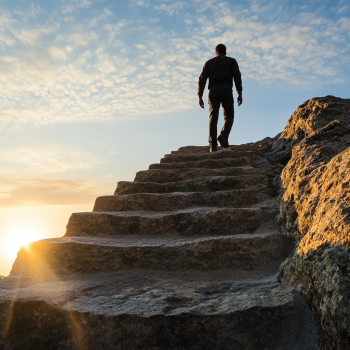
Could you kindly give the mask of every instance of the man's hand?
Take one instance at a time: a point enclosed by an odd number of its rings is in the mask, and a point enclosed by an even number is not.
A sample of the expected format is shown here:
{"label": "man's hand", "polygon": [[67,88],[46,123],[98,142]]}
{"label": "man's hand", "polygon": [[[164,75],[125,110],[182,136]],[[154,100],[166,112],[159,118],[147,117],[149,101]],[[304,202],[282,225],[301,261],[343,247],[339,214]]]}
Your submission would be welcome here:
{"label": "man's hand", "polygon": [[239,95],[237,99],[238,106],[239,106],[243,103],[243,99],[242,95]]}
{"label": "man's hand", "polygon": [[202,98],[203,97],[199,97],[199,106],[204,109],[204,102]]}

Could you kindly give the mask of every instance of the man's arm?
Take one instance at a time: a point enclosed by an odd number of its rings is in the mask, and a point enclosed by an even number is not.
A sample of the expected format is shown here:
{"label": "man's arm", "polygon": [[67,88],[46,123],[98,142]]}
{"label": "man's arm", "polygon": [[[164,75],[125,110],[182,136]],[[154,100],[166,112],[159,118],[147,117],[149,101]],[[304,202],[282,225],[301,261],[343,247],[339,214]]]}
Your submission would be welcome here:
{"label": "man's arm", "polygon": [[232,74],[235,84],[236,89],[239,96],[238,97],[237,101],[239,106],[243,103],[242,90],[243,90],[242,86],[242,82],[241,75],[237,61],[234,59],[232,59]]}
{"label": "man's arm", "polygon": [[199,103],[200,107],[204,109],[204,103],[202,98],[206,83],[208,77],[207,73],[207,69],[206,64],[205,64],[199,77],[198,84],[198,91]]}

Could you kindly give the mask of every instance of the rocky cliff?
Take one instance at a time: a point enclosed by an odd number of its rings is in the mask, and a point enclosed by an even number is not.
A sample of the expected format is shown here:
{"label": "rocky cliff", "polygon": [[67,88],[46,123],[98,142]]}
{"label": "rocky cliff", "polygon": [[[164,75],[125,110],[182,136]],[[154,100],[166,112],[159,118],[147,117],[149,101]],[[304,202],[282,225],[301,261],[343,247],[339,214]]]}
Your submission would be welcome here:
{"label": "rocky cliff", "polygon": [[97,198],[93,212],[72,214],[64,237],[35,242],[27,249],[21,248],[10,275],[0,281],[0,349],[77,349],[81,350],[100,349],[221,349],[284,350],[349,349],[349,266],[347,214],[348,210],[348,148],[350,144],[350,101],[328,96],[307,101],[294,112],[283,132],[276,137],[209,153],[207,147],[184,147],[167,155],[147,170],[138,172],[133,182],[120,181],[114,195]]}
{"label": "rocky cliff", "polygon": [[320,337],[320,345],[322,349],[350,349],[350,257],[349,252],[350,230],[350,193],[349,189],[350,173],[350,101],[330,96],[307,101],[296,110],[289,120],[285,129],[277,141],[273,143],[272,150],[279,152],[291,152],[291,158],[282,172],[280,183],[281,189],[279,222],[283,232],[295,241],[295,250],[292,257],[284,261],[280,269],[281,281],[294,286],[306,297],[317,319]]}

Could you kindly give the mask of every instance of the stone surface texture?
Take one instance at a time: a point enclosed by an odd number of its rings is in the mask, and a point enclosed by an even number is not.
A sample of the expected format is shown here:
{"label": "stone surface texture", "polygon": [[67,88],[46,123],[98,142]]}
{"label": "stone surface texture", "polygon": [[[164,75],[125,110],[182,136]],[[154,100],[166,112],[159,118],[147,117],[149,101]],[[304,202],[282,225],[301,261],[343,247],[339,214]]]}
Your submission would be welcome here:
{"label": "stone surface texture", "polygon": [[350,101],[328,96],[307,101],[294,112],[282,134],[253,143],[231,146],[211,154],[208,147],[187,146],[164,156],[159,163],[137,173],[134,181],[119,182],[114,195],[97,197],[93,212],[71,214],[64,237],[39,241],[21,249],[13,266],[10,276],[0,279],[0,350],[52,349],[73,350],[125,349],[178,350],[308,350],[349,349],[350,301],[349,221],[350,137]]}
{"label": "stone surface texture", "polygon": [[350,100],[327,96],[307,101],[294,112],[279,139],[272,146],[278,153],[292,148],[291,158],[282,172],[280,183],[281,189],[279,222],[283,232],[295,241],[295,250],[293,256],[285,260],[280,269],[280,280],[297,288],[305,296],[315,315],[319,329],[321,349],[350,349],[350,254],[349,246],[350,236],[350,193],[349,189],[350,173]]}

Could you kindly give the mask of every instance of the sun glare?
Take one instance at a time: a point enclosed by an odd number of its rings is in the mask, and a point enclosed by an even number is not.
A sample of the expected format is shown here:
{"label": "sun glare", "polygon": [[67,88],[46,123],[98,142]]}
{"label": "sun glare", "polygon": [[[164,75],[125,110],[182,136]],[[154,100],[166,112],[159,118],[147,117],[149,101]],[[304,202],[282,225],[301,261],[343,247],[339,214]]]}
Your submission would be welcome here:
{"label": "sun glare", "polygon": [[23,227],[19,226],[13,228],[6,232],[4,239],[3,245],[3,249],[4,253],[10,257],[15,256],[22,246],[26,246],[31,242],[41,239],[39,232],[35,228],[23,226]]}

